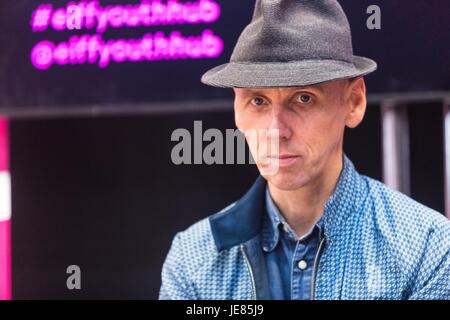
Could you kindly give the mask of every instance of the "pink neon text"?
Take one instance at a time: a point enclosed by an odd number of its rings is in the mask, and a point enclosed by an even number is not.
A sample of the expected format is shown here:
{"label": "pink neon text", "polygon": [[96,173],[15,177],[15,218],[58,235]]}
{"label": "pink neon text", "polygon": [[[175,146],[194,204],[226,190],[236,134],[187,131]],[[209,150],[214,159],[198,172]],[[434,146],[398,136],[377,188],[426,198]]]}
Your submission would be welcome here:
{"label": "pink neon text", "polygon": [[157,32],[153,34],[148,33],[139,39],[120,39],[104,41],[100,35],[93,35],[71,36],[68,42],[63,42],[56,44],[50,41],[41,41],[34,46],[31,52],[31,61],[34,67],[40,70],[46,70],[54,64],[61,65],[93,64],[96,63],[100,69],[109,66],[110,62],[122,63],[127,61],[132,62],[187,59],[214,58],[219,56],[223,50],[223,40],[210,30],[205,30],[198,36],[191,36],[185,37],[178,31],[172,31],[168,37],[162,32]]}
{"label": "pink neon text", "polygon": [[190,24],[206,24],[215,22],[220,16],[221,12],[220,5],[213,0],[199,0],[191,2],[180,2],[177,0],[167,0],[165,4],[159,0],[143,0],[139,4],[131,5],[117,5],[101,7],[97,1],[93,1],[69,2],[65,8],[60,8],[54,9],[51,4],[42,4],[33,12],[30,24],[33,32],[41,32],[46,30],[49,26],[54,30],[59,31],[71,29],[70,25],[77,25],[77,29],[95,29],[99,33],[105,32],[109,28],[114,28],[148,26],[163,25]]}

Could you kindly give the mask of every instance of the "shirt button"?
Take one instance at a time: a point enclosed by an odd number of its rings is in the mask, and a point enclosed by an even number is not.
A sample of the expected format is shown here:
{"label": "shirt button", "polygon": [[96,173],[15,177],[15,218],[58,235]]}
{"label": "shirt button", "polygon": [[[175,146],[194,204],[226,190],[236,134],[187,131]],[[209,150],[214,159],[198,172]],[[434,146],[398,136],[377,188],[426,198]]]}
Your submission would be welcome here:
{"label": "shirt button", "polygon": [[307,268],[307,262],[304,260],[300,260],[298,263],[298,268],[301,270],[303,270]]}

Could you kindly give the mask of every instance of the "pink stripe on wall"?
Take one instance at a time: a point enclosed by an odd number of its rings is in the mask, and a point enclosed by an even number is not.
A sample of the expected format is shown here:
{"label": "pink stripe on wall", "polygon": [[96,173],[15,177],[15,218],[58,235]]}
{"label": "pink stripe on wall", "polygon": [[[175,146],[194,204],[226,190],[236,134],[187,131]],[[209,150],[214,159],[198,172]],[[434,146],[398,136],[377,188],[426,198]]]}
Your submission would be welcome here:
{"label": "pink stripe on wall", "polygon": [[8,160],[9,157],[8,152],[8,120],[5,118],[0,117],[0,171],[4,171],[9,169],[9,165]]}
{"label": "pink stripe on wall", "polygon": [[[9,220],[0,221],[0,300],[11,300],[11,251],[10,228],[11,224]],[[8,146],[9,142],[8,135],[8,119],[0,117],[0,173],[8,172],[9,166],[8,160],[9,156],[8,151]],[[9,212],[0,212],[0,217],[5,215],[9,218]],[[5,188],[0,188],[0,192],[8,192],[3,189]],[[5,210],[5,206],[0,206],[1,210]]]}
{"label": "pink stripe on wall", "polygon": [[11,300],[11,258],[10,227],[10,220],[0,221],[0,300]]}

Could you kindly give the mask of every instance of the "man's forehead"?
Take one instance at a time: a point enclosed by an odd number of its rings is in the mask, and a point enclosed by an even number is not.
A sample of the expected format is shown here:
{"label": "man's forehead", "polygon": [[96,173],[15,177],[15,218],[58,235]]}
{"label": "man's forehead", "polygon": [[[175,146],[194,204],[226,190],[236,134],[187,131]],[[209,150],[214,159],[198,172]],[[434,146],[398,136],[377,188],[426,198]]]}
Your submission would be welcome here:
{"label": "man's forehead", "polygon": [[298,86],[282,87],[260,88],[240,88],[238,87],[234,88],[234,92],[241,94],[246,94],[265,93],[278,91],[282,91],[287,93],[296,91],[301,90],[306,90],[308,89],[313,90],[317,90],[321,92],[324,92],[325,85],[326,84],[322,83],[320,84],[316,84],[304,86]]}
{"label": "man's forehead", "polygon": [[241,96],[253,95],[258,94],[266,94],[278,92],[282,92],[286,94],[290,94],[300,90],[308,90],[313,91],[313,93],[327,94],[336,92],[344,90],[349,85],[359,77],[355,77],[355,78],[335,80],[314,84],[302,86],[298,86],[261,88],[245,88],[237,87],[233,88],[235,94],[239,94]]}

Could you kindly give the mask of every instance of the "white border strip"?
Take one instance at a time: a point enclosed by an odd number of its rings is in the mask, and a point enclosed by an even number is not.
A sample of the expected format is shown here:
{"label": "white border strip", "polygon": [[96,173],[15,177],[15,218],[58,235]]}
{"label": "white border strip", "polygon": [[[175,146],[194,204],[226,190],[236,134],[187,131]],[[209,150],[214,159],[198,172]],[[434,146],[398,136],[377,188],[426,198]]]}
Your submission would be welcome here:
{"label": "white border strip", "polygon": [[10,220],[11,216],[11,190],[10,173],[7,171],[1,171],[0,174],[0,221],[9,220]]}

